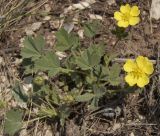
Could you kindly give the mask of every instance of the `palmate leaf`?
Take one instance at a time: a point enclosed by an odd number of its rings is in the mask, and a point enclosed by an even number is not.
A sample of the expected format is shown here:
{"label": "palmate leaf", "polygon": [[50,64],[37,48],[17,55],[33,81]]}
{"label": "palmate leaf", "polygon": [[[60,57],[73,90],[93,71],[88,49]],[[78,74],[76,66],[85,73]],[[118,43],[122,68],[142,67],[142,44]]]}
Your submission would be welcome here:
{"label": "palmate leaf", "polygon": [[119,77],[121,69],[119,64],[114,64],[111,68],[110,66],[110,71],[108,76],[108,80],[111,85],[119,85],[120,83],[120,77]]}
{"label": "palmate leaf", "polygon": [[103,86],[101,86],[93,85],[93,89],[95,96],[95,97],[99,99],[100,98],[105,94],[106,90],[107,89]]}
{"label": "palmate leaf", "polygon": [[90,38],[94,36],[95,36],[98,31],[100,27],[100,23],[97,21],[92,21],[94,22],[89,22],[85,24],[83,28],[84,28],[84,32],[85,36],[86,36]]}
{"label": "palmate leaf", "polygon": [[102,55],[103,57],[104,51],[104,47],[100,45],[93,45],[87,49],[83,52],[82,52],[80,56],[75,56],[75,59],[76,63],[81,69],[86,70],[90,69],[99,64],[101,60]]}
{"label": "palmate leaf", "polygon": [[36,62],[35,60],[35,69],[43,71],[48,71],[48,75],[51,77],[52,76],[54,76],[59,73],[61,69],[60,64],[60,62],[58,58],[55,54],[52,53],[54,52],[47,52],[46,55],[42,56],[40,60],[39,58]]}
{"label": "palmate leaf", "polygon": [[96,51],[99,56],[103,56],[105,52],[105,46],[102,44],[93,44],[93,45],[88,48],[88,49],[90,52],[95,51]]}
{"label": "palmate leaf", "polygon": [[[87,56],[86,58],[83,56],[77,56],[76,59],[76,63],[81,69],[86,70],[91,69],[92,68],[87,60]],[[81,55],[85,55],[85,53],[83,54]],[[86,54],[87,54],[88,53],[86,53]]]}
{"label": "palmate leaf", "polygon": [[111,84],[111,85],[116,86],[120,84],[120,75],[119,77],[121,70],[120,65],[118,64],[113,64],[111,67],[107,66],[103,66],[102,68],[101,79],[99,80],[104,81],[106,81]]}
{"label": "palmate leaf", "polygon": [[39,58],[43,53],[44,45],[45,45],[45,41],[43,37],[42,36],[38,36],[34,38],[33,38],[30,36],[29,36],[25,38],[24,43],[23,41],[24,46],[21,51],[21,56],[24,58],[22,59],[27,58],[32,58],[32,60],[35,60]]}
{"label": "palmate leaf", "polygon": [[62,51],[69,50],[67,49],[73,48],[73,49],[77,47],[79,44],[79,38],[72,34],[69,34],[65,29],[61,28],[56,34],[57,41],[56,48],[57,50]]}
{"label": "palmate leaf", "polygon": [[8,135],[13,136],[17,131],[21,129],[22,125],[22,117],[23,113],[19,110],[11,110],[7,112],[4,126],[5,130],[4,128],[6,134],[10,134]]}
{"label": "palmate leaf", "polygon": [[115,54],[111,53],[109,54],[104,56],[104,60],[107,67],[111,61],[116,58],[118,54]]}
{"label": "palmate leaf", "polygon": [[71,48],[70,37],[68,33],[66,33],[68,32],[63,29],[60,29],[56,34],[57,41],[56,48],[56,49],[60,51],[64,51],[70,48]]}

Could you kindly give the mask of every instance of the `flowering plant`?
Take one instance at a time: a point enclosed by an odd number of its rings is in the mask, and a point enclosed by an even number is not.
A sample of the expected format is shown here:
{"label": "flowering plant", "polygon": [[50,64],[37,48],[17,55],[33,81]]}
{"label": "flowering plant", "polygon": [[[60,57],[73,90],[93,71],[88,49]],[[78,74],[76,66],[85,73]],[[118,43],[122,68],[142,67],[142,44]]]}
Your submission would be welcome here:
{"label": "flowering plant", "polygon": [[123,27],[125,28],[129,26],[129,25],[133,26],[139,23],[140,22],[140,18],[139,17],[140,11],[138,7],[136,6],[131,7],[129,4],[125,4],[127,5],[122,5],[120,8],[120,12],[118,11],[117,10],[114,14],[114,18],[118,21],[117,24],[119,27]]}
{"label": "flowering plant", "polygon": [[123,67],[126,72],[129,73],[125,76],[125,80],[130,86],[134,86],[136,83],[138,87],[143,87],[149,83],[149,75],[151,75],[152,74],[154,70],[152,62],[149,62],[151,61],[147,58],[148,57],[138,56],[135,61],[131,60],[132,59],[127,60]]}

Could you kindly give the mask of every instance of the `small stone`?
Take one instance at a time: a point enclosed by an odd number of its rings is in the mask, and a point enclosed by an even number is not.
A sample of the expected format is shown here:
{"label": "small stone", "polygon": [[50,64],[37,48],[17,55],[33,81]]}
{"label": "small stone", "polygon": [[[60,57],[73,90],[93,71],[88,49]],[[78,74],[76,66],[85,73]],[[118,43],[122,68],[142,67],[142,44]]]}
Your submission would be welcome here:
{"label": "small stone", "polygon": [[131,136],[135,136],[133,132],[129,135]]}
{"label": "small stone", "polygon": [[58,29],[61,25],[61,21],[59,20],[53,20],[55,21],[50,21],[50,25],[52,29]]}
{"label": "small stone", "polygon": [[65,23],[64,25],[64,29],[69,33],[73,30],[74,26],[74,24],[72,23]]}
{"label": "small stone", "polygon": [[39,29],[41,27],[42,23],[43,22],[36,22],[32,24],[32,25],[25,28],[25,31],[27,35],[33,35],[35,31]]}
{"label": "small stone", "polygon": [[46,4],[44,5],[45,9],[46,12],[50,12],[51,10],[51,6],[48,4]]}
{"label": "small stone", "polygon": [[153,18],[157,20],[160,19],[160,0],[152,0],[152,2],[150,12],[151,18]]}
{"label": "small stone", "polygon": [[51,20],[51,16],[46,16],[42,19],[45,21],[47,21]]}
{"label": "small stone", "polygon": [[101,20],[103,19],[102,16],[94,14],[89,14],[90,19],[94,19]]}
{"label": "small stone", "polygon": [[3,81],[3,83],[7,81],[5,80],[7,80],[5,76],[0,76],[1,80],[2,83]]}
{"label": "small stone", "polygon": [[84,31],[85,30],[82,29],[78,30],[78,34],[81,39],[85,38],[84,37]]}
{"label": "small stone", "polygon": [[115,130],[120,129],[121,125],[120,123],[115,123],[112,129],[113,131],[117,131]]}
{"label": "small stone", "polygon": [[116,3],[116,1],[114,0],[107,0],[108,5],[110,5],[110,6]]}
{"label": "small stone", "polygon": [[56,54],[60,60],[61,60],[66,57],[67,57],[67,54],[64,52],[57,51]]}
{"label": "small stone", "polygon": [[4,59],[0,56],[0,64],[1,66],[4,62]]}

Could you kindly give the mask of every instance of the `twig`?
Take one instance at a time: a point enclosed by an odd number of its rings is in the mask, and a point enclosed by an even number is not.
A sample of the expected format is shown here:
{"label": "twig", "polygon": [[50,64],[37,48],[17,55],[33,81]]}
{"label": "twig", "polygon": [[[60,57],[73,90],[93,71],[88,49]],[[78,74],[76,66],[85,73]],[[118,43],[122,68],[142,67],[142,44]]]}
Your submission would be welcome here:
{"label": "twig", "polygon": [[[116,58],[112,61],[115,62],[120,62],[121,63],[126,61],[127,60],[131,58]],[[154,64],[156,64],[156,60],[149,60]],[[132,59],[130,60],[134,60],[136,59]]]}
{"label": "twig", "polygon": [[147,124],[143,123],[131,123],[129,124],[125,124],[125,126],[156,126],[158,124],[149,124],[145,123]]}
{"label": "twig", "polygon": [[153,33],[152,20],[152,14],[150,10],[149,20],[150,24],[150,29],[151,35]]}
{"label": "twig", "polygon": [[[160,61],[159,63],[160,59],[160,45],[158,45],[158,60],[157,58],[158,63],[157,61],[157,67],[159,73],[160,71]],[[160,86],[160,76],[159,74],[158,81],[158,86]],[[159,44],[159,43],[158,42],[158,44]],[[158,88],[159,90],[159,87]]]}
{"label": "twig", "polygon": [[4,53],[8,53],[16,51],[19,51],[21,49],[18,47],[11,47],[13,48],[2,49],[0,50],[0,54]]}

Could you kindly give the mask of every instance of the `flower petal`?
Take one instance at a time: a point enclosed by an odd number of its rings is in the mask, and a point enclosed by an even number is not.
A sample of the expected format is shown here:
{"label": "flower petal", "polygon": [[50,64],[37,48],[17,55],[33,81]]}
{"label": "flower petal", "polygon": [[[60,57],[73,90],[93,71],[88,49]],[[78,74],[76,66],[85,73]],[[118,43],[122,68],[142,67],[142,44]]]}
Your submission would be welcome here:
{"label": "flower petal", "polygon": [[123,67],[124,69],[124,71],[129,72],[131,72],[135,70],[136,68],[137,70],[137,65],[133,60],[129,59],[130,60],[127,60]]}
{"label": "flower petal", "polygon": [[152,62],[150,62],[150,61],[147,57],[139,56],[138,56],[136,60],[136,62],[139,68],[145,73],[149,75],[153,73],[154,70]]}
{"label": "flower petal", "polygon": [[143,87],[149,83],[149,79],[147,75],[143,74],[142,76],[138,78],[137,83],[138,88],[139,87]]}
{"label": "flower petal", "polygon": [[116,24],[120,27],[124,27],[125,28],[129,26],[129,22],[127,21],[125,21],[121,20],[123,21],[118,21],[118,24]]}
{"label": "flower petal", "polygon": [[137,6],[133,6],[131,9],[130,14],[132,16],[138,16],[140,13],[140,11],[138,7]]}
{"label": "flower petal", "polygon": [[114,14],[114,18],[119,21],[123,19],[122,18],[123,14],[120,12],[115,12]]}
{"label": "flower petal", "polygon": [[139,23],[140,22],[140,18],[138,17],[130,17],[129,20],[129,24],[131,25],[135,25]]}
{"label": "flower petal", "polygon": [[134,86],[137,82],[137,78],[135,78],[134,74],[132,72],[130,73],[129,74],[125,76],[125,80],[129,85],[130,86]]}
{"label": "flower petal", "polygon": [[121,5],[120,10],[123,14],[130,13],[131,8],[129,4],[127,4],[122,6]]}

